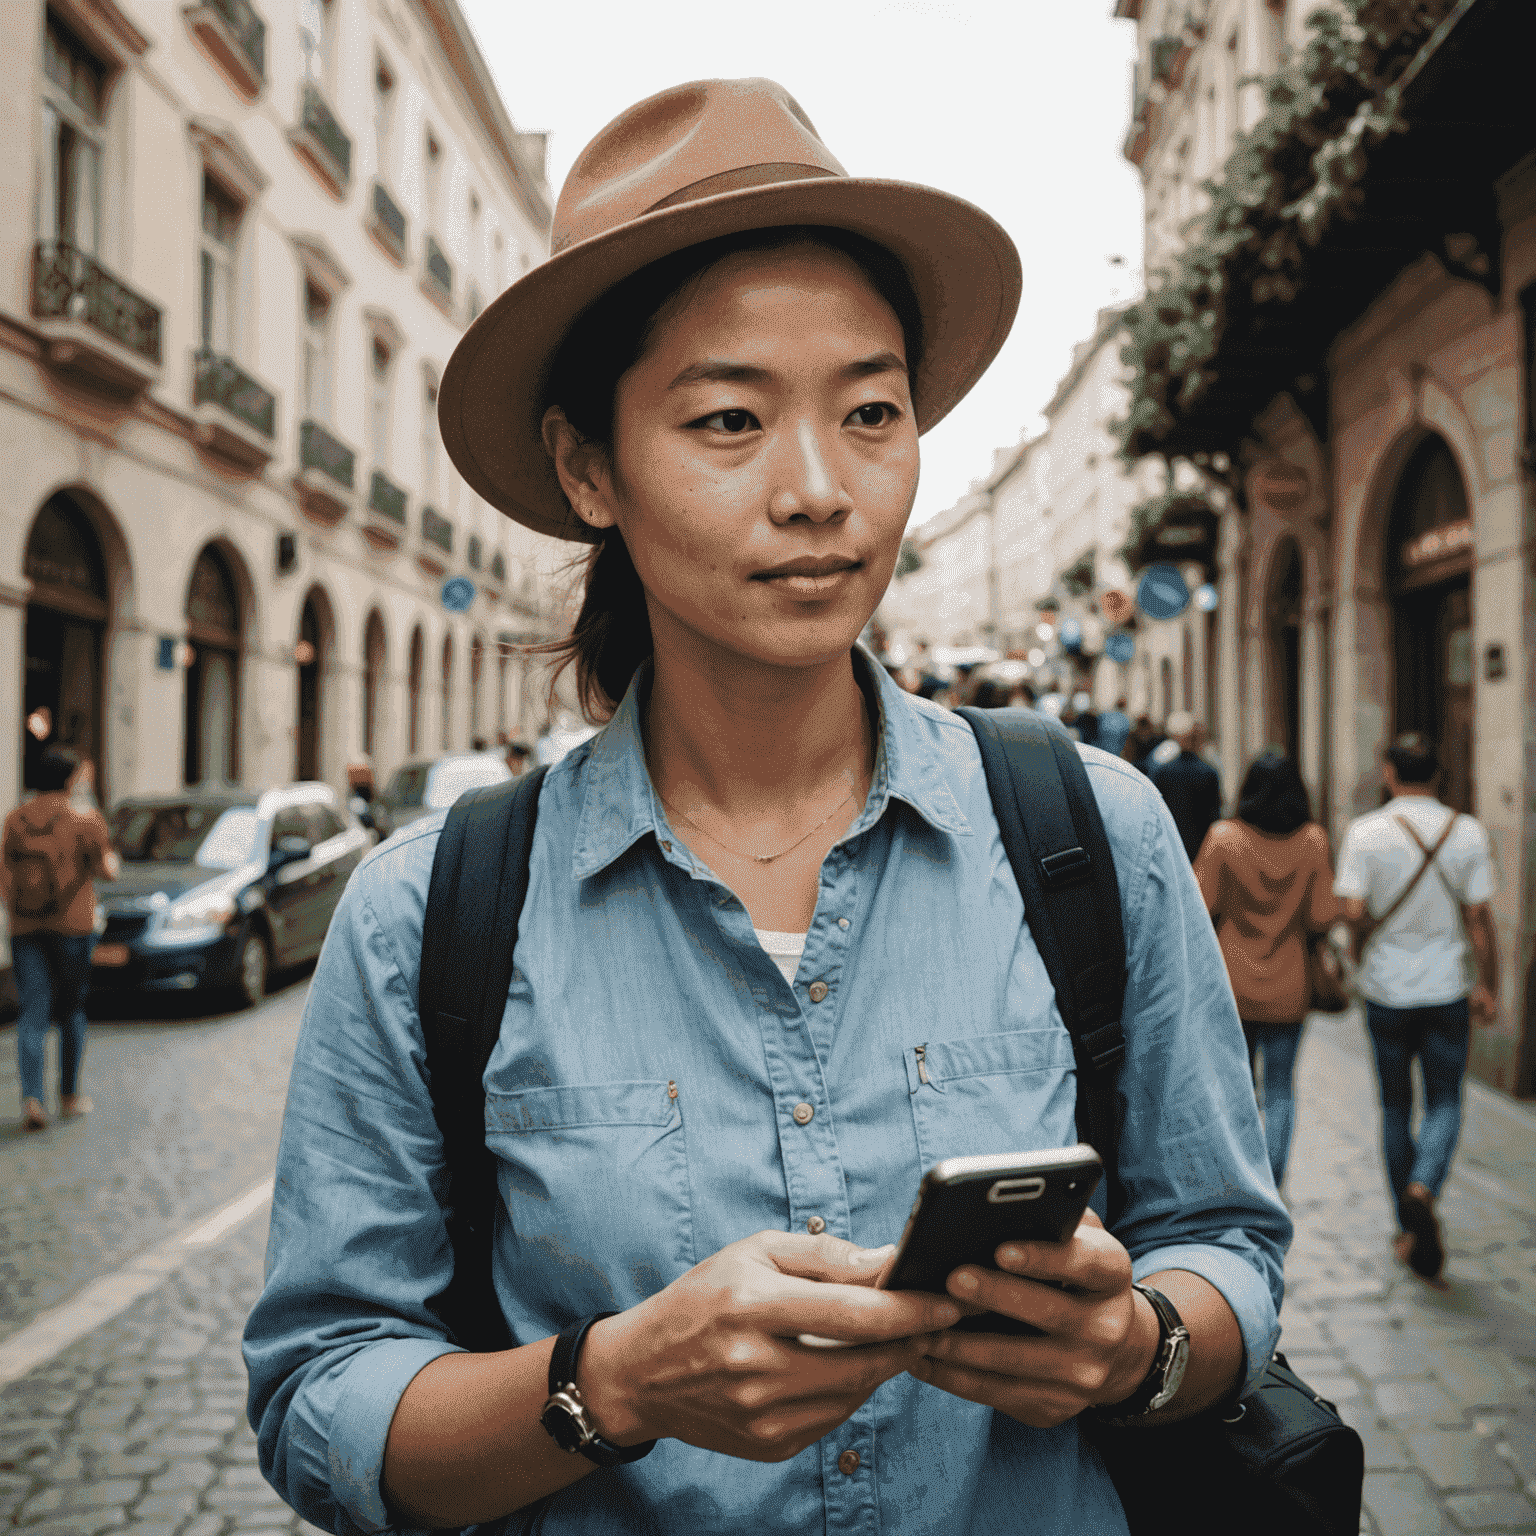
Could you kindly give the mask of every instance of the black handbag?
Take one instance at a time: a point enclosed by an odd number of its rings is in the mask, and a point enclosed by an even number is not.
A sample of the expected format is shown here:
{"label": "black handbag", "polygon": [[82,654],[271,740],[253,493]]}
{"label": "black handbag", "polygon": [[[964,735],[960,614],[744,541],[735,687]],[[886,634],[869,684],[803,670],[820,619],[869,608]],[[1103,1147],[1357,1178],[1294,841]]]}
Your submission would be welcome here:
{"label": "black handbag", "polygon": [[[457,1343],[472,1350],[505,1349],[511,1343],[492,1282],[491,1252],[497,1194],[494,1158],[484,1141],[483,1074],[499,1034],[510,980],[543,769],[508,784],[467,792],[450,811],[436,851],[424,923],[418,998],[434,1112],[443,1137],[453,1275],[446,1291],[429,1303]],[[1126,948],[1113,857],[1082,761],[1066,732],[1032,710],[962,710],[978,740],[1001,836],[1024,901],[1027,919],[1073,1041],[1078,1080],[1078,1136],[1098,1149],[1107,1167],[1110,1226],[1125,1202],[1116,1172],[1115,1073],[1125,1052],[1122,1025]],[[1359,1437],[1276,1356],[1252,1396],[1170,1425],[1112,1430],[1085,1415],[1081,1425],[1104,1459],[1136,1536],[1231,1536],[1356,1536],[1363,1479],[1363,1446]]]}

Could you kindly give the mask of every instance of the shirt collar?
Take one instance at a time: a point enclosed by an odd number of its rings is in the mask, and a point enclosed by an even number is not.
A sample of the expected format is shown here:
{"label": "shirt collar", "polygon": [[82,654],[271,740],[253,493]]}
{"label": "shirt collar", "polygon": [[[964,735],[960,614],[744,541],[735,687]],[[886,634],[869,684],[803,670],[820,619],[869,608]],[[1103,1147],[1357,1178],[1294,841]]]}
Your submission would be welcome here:
{"label": "shirt collar", "polygon": [[[649,690],[651,662],[639,668],[614,716],[589,744],[584,775],[586,783],[573,846],[572,875],[579,881],[601,872],[647,834],[654,835],[674,861],[686,866],[691,862],[670,847],[674,834],[647,771],[641,726],[643,701]],[[970,835],[970,826],[942,773],[943,757],[918,704],[904,692],[866,649],[856,645],[853,658],[864,688],[873,692],[880,724],[875,770],[868,801],[845,836],[857,836],[878,822],[892,799],[901,800],[937,830],[960,836]]]}

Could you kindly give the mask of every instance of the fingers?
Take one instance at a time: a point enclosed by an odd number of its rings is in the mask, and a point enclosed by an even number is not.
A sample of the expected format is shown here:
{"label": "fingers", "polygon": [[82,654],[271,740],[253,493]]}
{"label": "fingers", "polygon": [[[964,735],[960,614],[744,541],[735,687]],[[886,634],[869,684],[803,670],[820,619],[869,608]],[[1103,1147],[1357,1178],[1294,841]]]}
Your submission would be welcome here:
{"label": "fingers", "polygon": [[967,1400],[993,1407],[1032,1427],[1049,1428],[1065,1422],[1083,1411],[1090,1399],[1056,1381],[1005,1376],[962,1362],[926,1357],[912,1368],[911,1374],[931,1386]]}
{"label": "fingers", "polygon": [[867,1250],[827,1232],[819,1235],[764,1231],[751,1240],[781,1273],[806,1279],[840,1283],[872,1284],[894,1250],[893,1243]]}

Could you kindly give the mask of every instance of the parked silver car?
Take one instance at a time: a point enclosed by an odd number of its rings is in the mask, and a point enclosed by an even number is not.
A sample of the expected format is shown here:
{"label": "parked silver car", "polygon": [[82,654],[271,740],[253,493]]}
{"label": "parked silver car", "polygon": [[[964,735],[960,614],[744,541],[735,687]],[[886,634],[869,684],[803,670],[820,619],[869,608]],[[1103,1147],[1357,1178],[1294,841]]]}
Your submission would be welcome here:
{"label": "parked silver car", "polygon": [[491,752],[448,754],[434,759],[409,762],[398,768],[372,804],[375,825],[382,839],[426,815],[449,808],[467,790],[508,781],[514,776],[503,757]]}

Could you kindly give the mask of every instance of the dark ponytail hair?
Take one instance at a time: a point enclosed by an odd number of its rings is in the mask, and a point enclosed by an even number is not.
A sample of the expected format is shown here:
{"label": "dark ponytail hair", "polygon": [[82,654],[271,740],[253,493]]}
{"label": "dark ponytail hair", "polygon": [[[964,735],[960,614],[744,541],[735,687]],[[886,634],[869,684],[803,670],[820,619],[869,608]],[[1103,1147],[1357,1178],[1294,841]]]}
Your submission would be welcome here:
{"label": "dark ponytail hair", "polygon": [[[579,316],[555,356],[543,409],[558,405],[582,440],[612,449],[614,397],[620,377],[645,353],[660,310],[713,265],[737,252],[775,250],[808,241],[851,258],[891,308],[902,327],[909,375],[917,374],[923,343],[921,312],[907,271],[887,249],[850,231],[824,226],[783,226],[727,236],[685,248],[644,267],[608,291]],[[568,638],[530,649],[559,658],[555,676],[575,665],[578,697],[589,719],[608,719],[653,647],[644,589],[620,532],[609,527],[586,558],[582,606]]]}
{"label": "dark ponytail hair", "polygon": [[1295,761],[1279,750],[1272,749],[1263,753],[1252,762],[1242,783],[1237,810],[1238,818],[1260,831],[1274,835],[1289,835],[1312,820],[1310,798]]}

